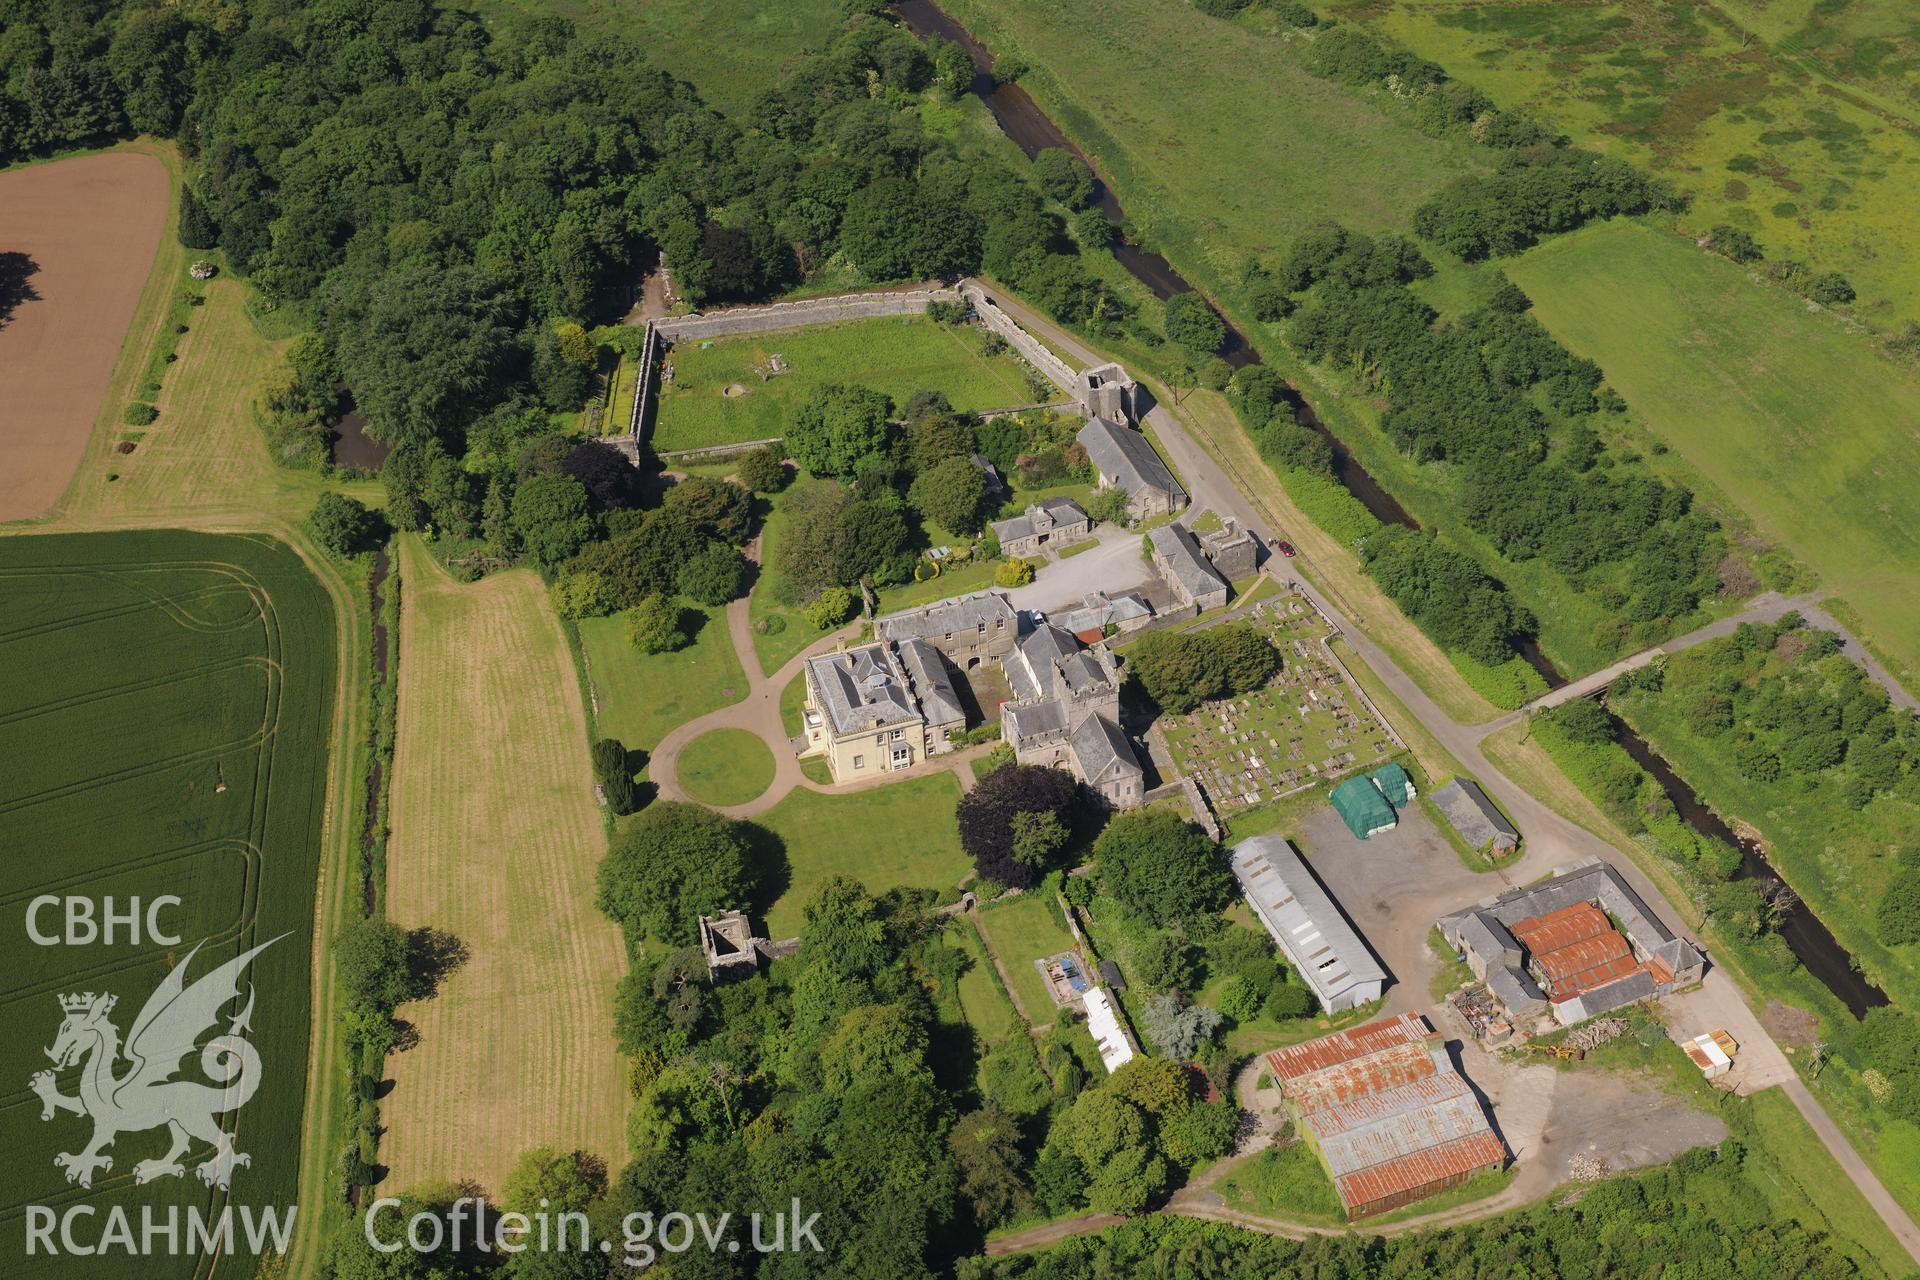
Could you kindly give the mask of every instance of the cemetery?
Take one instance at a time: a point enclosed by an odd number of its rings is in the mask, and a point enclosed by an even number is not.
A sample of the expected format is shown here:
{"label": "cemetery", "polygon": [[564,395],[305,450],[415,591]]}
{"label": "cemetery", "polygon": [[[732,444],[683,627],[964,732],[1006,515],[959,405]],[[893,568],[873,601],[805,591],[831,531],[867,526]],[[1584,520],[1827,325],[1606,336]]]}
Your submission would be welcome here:
{"label": "cemetery", "polygon": [[1283,670],[1263,690],[1206,704],[1185,715],[1166,716],[1159,724],[1176,771],[1197,783],[1215,813],[1222,819],[1279,800],[1359,770],[1372,769],[1400,749],[1391,732],[1363,702],[1323,645],[1329,624],[1300,593],[1291,592],[1257,603],[1244,618],[1268,633],[1283,655]]}

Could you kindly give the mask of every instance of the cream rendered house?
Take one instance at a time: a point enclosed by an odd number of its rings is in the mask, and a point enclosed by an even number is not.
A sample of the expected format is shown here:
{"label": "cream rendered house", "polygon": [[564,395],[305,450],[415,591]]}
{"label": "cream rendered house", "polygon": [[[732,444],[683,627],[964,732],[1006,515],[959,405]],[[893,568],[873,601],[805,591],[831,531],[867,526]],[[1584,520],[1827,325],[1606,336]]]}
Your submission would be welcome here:
{"label": "cream rendered house", "polygon": [[805,665],[806,688],[802,756],[824,755],[835,782],[847,782],[913,767],[928,756],[951,749],[950,736],[965,728],[965,716],[940,653],[924,641],[910,640],[895,644],[875,643],[809,659]]}

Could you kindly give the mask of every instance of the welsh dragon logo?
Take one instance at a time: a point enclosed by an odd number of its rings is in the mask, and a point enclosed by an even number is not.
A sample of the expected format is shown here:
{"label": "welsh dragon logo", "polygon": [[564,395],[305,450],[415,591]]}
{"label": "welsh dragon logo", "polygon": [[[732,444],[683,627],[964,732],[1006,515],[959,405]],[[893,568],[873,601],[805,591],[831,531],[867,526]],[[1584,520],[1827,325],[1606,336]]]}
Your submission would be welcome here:
{"label": "welsh dragon logo", "polygon": [[[114,1161],[105,1152],[120,1134],[167,1126],[173,1145],[163,1157],[140,1161],[134,1169],[136,1183],[185,1174],[181,1159],[196,1139],[214,1147],[212,1156],[197,1166],[196,1174],[206,1185],[228,1189],[235,1168],[251,1164],[217,1120],[245,1104],[258,1089],[262,1060],[243,1034],[249,1031],[254,996],[250,984],[245,1007],[229,1020],[227,1032],[198,1045],[201,1036],[219,1024],[221,1010],[238,999],[240,973],[277,938],[245,952],[187,986],[185,976],[200,946],[174,967],[142,1007],[122,1044],[118,1028],[109,1020],[117,997],[91,993],[62,995],[59,1000],[65,1016],[53,1045],[45,1051],[59,1071],[83,1062],[77,1097],[59,1094],[53,1069],[40,1071],[28,1083],[43,1103],[42,1120],[52,1120],[58,1110],[92,1118],[95,1126],[91,1141],[80,1151],[53,1157],[69,1181],[90,1188],[96,1171],[111,1171]],[[202,1072],[217,1085],[174,1079],[188,1056],[198,1050]],[[122,1058],[129,1064],[125,1072],[115,1072]]]}

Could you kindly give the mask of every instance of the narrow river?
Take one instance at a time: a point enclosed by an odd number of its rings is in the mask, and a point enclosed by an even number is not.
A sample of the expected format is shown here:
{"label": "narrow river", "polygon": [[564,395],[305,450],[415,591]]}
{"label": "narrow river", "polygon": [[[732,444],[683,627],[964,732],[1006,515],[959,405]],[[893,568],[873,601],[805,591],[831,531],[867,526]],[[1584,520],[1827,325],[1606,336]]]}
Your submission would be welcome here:
{"label": "narrow river", "polygon": [[[1782,881],[1755,842],[1738,836],[1677,774],[1669,763],[1617,715],[1613,717],[1617,739],[1633,760],[1650,773],[1672,801],[1679,816],[1698,833],[1725,842],[1741,852],[1741,870],[1736,878],[1756,880],[1766,887]],[[1803,903],[1795,906],[1777,928],[1803,966],[1849,1008],[1855,1017],[1862,1017],[1870,1008],[1889,1004],[1888,996],[1853,967],[1850,956],[1818,917]]]}

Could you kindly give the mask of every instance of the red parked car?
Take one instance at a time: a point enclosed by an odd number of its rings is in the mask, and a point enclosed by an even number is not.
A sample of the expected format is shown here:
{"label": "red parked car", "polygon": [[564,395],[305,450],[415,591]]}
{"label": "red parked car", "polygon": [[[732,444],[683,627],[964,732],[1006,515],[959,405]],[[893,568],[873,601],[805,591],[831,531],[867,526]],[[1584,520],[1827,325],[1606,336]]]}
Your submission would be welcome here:
{"label": "red parked car", "polygon": [[1282,555],[1288,558],[1293,558],[1296,554],[1296,549],[1289,541],[1281,540],[1276,543],[1276,547]]}

